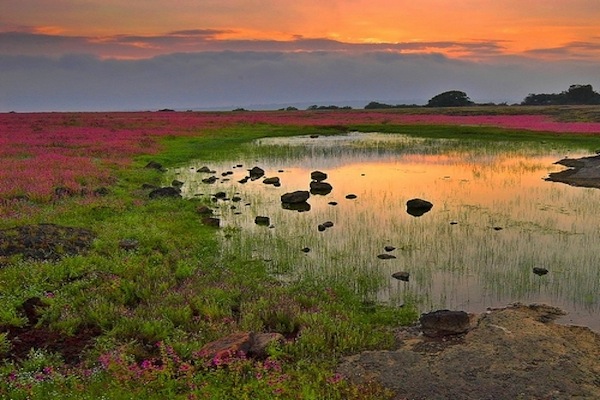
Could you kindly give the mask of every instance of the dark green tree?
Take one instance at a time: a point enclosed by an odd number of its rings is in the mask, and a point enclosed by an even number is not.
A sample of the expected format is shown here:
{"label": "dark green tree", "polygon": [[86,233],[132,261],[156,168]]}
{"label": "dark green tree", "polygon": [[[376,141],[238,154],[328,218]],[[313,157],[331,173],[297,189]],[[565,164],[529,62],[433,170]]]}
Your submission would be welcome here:
{"label": "dark green tree", "polygon": [[435,96],[428,101],[427,107],[457,107],[473,105],[474,103],[470,99],[465,92],[455,90],[444,92]]}
{"label": "dark green tree", "polygon": [[529,94],[522,103],[522,105],[591,105],[600,104],[600,94],[594,91],[592,85],[589,84],[585,85],[576,84],[569,87],[569,89],[558,94]]}

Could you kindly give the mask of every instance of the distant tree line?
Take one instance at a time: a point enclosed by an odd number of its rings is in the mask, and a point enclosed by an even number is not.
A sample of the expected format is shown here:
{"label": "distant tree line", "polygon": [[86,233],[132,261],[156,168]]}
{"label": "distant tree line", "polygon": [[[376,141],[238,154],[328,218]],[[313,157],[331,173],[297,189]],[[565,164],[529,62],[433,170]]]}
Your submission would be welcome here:
{"label": "distant tree line", "polygon": [[596,105],[600,104],[600,94],[594,91],[592,85],[580,85],[571,85],[568,90],[557,94],[529,94],[521,104],[524,105]]}
{"label": "distant tree line", "polygon": [[[588,84],[583,85],[579,84],[575,84],[570,86],[568,90],[557,94],[530,94],[519,104],[524,105],[600,105],[600,94],[594,91],[592,85]],[[506,103],[494,104],[496,103],[487,103],[483,104],[473,102],[464,91],[454,90],[450,90],[439,94],[431,98],[426,105],[422,106],[414,104],[389,104],[373,101],[364,106],[364,109],[392,109],[422,107],[461,107],[477,105],[478,106],[484,106],[507,105]],[[341,106],[331,105],[325,106],[311,105],[306,110],[348,110],[353,108],[349,106]],[[280,109],[280,111],[291,111],[298,110],[294,106]]]}

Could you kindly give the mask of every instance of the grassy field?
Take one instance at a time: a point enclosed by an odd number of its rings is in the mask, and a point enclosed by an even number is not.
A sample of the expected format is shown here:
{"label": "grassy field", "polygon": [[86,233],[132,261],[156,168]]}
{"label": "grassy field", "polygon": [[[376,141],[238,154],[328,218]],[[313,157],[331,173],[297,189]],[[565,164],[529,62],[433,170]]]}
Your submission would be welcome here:
{"label": "grassy field", "polygon": [[[366,350],[392,348],[395,342],[393,328],[416,321],[417,315],[410,303],[399,309],[366,302],[341,282],[317,283],[303,279],[284,284],[270,276],[263,263],[221,252],[215,229],[202,223],[199,207],[210,204],[208,200],[150,199],[144,185],[161,185],[163,172],[143,167],[152,160],[168,168],[196,159],[209,161],[233,158],[241,145],[262,137],[307,134],[334,134],[354,130],[402,133],[428,137],[474,138],[485,140],[555,141],[593,150],[600,148],[600,135],[549,133],[476,126],[410,124],[401,122],[402,112],[353,112],[221,113],[7,114],[0,116],[3,169],[0,191],[0,227],[4,229],[0,249],[0,397],[16,399],[134,399],[138,398],[227,399],[383,399],[392,395],[373,382],[356,387],[337,374],[335,368],[341,356]],[[53,250],[54,259],[35,259],[9,249],[15,235],[14,227],[47,224],[88,229],[95,238],[86,251],[72,256],[62,241]],[[260,358],[236,353],[226,357],[209,356],[200,350],[212,341],[240,332],[280,333],[284,340],[270,344]],[[560,114],[559,118],[597,123],[597,110],[581,112]],[[25,247],[38,245],[48,238],[29,237]],[[543,112],[556,117],[554,109]]]}

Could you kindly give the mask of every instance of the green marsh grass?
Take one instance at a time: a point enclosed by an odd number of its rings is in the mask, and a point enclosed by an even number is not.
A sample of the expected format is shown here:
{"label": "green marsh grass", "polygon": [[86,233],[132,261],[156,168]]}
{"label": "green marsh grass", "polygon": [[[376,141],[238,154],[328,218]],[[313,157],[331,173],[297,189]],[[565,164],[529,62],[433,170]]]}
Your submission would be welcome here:
{"label": "green marsh grass", "polygon": [[[381,228],[376,235],[365,228],[374,222],[361,203],[367,192],[358,191],[359,198],[353,202],[336,195],[337,207],[328,206],[326,197],[318,198],[309,214],[281,210],[271,213],[269,206],[282,191],[268,186],[269,195],[221,184],[201,187],[202,197],[189,190],[190,200],[149,200],[142,184],[168,185],[179,168],[216,164],[230,170],[236,164],[269,166],[269,174],[281,169],[293,171],[287,163],[320,151],[286,147],[255,148],[251,141],[271,136],[334,135],[354,127],[310,127],[255,125],[249,124],[208,131],[190,130],[189,136],[165,137],[161,153],[138,157],[131,167],[115,167],[115,182],[106,198],[68,198],[39,208],[37,213],[0,221],[0,227],[46,222],[92,229],[98,237],[88,253],[50,263],[15,258],[0,269],[0,325],[24,328],[28,322],[21,307],[25,300],[38,296],[43,304],[35,329],[50,330],[71,339],[89,329],[96,332],[76,363],[68,363],[58,351],[34,348],[20,359],[8,358],[0,366],[0,397],[19,399],[56,399],[203,398],[213,399],[288,398],[375,399],[392,398],[392,394],[371,382],[355,386],[335,374],[336,364],[344,354],[394,347],[394,329],[417,319],[417,306],[439,304],[440,299],[413,287],[432,285],[434,274],[446,276],[451,284],[464,284],[463,272],[486,270],[483,283],[495,288],[505,280],[519,280],[522,292],[531,293],[531,287],[541,284],[562,295],[566,283],[586,280],[597,260],[593,254],[579,254],[574,262],[590,264],[589,269],[568,273],[542,281],[519,270],[513,273],[489,267],[504,261],[502,246],[522,246],[518,238],[511,238],[509,226],[530,225],[529,235],[538,235],[538,225],[548,230],[547,237],[559,236],[565,247],[578,241],[591,248],[593,241],[586,232],[571,233],[571,226],[545,220],[529,222],[483,207],[471,207],[486,218],[484,224],[467,209],[452,209],[452,202],[436,199],[434,211],[422,218],[460,221],[459,230],[474,242],[480,241],[494,251],[490,254],[454,241],[449,248],[423,238],[424,226],[404,215],[402,199],[384,193],[378,201],[392,207],[395,216],[375,221]],[[395,144],[392,152],[383,141],[377,152],[387,157],[433,155],[464,150],[463,140],[474,137],[490,140],[520,141],[536,148],[568,144],[576,148],[599,148],[598,139],[524,134],[490,129],[435,127],[406,128],[387,125],[368,129],[421,135],[419,151],[404,143]],[[267,360],[236,359],[227,367],[209,366],[195,354],[207,343],[231,333],[246,330],[283,333],[289,338],[284,344],[270,348]],[[201,204],[217,208],[224,227],[218,230],[202,225],[195,209]],[[209,196],[221,187],[231,195],[240,191],[239,216],[224,202],[213,203]],[[587,206],[596,199],[591,191],[584,202],[575,195],[563,211],[585,219]],[[598,291],[589,278],[590,285],[580,285],[572,297],[585,300],[593,308]],[[411,282],[408,286],[388,277],[397,267],[411,271]],[[375,257],[392,241],[398,258],[387,264]],[[567,271],[570,266],[558,250],[543,259]],[[268,213],[275,228],[254,226],[253,216]],[[356,160],[373,160],[365,142],[355,147]],[[151,159],[169,168],[167,175],[142,168]],[[127,251],[118,247],[122,238],[139,241],[137,249]],[[445,225],[426,228],[439,237],[455,231]],[[338,149],[329,149],[327,169],[335,168]],[[497,223],[505,226],[504,239],[486,229]],[[317,224],[331,219],[336,225],[324,232],[317,232]],[[531,255],[521,261],[528,268],[536,262]],[[435,148],[438,137],[445,137],[444,149]],[[362,224],[358,229],[350,226],[355,215]],[[0,338],[0,353],[10,346]],[[296,185],[306,185],[310,179],[303,177]],[[538,205],[552,211],[552,203]],[[312,248],[310,253],[300,252],[304,246]],[[313,160],[302,167],[315,167]],[[335,188],[336,175],[329,178]],[[563,197],[562,188],[553,195]]]}
{"label": "green marsh grass", "polygon": [[[417,301],[422,311],[447,307],[478,311],[516,301],[550,302],[573,312],[576,322],[590,324],[597,312],[595,274],[590,268],[600,261],[593,252],[586,251],[597,236],[596,224],[589,223],[590,216],[597,215],[598,193],[594,189],[574,188],[542,180],[549,172],[560,170],[552,163],[566,155],[575,157],[586,154],[586,150],[538,141],[534,143],[501,141],[415,138],[408,136],[370,133],[316,139],[306,136],[260,140],[256,144],[254,163],[265,167],[268,176],[279,175],[283,183],[281,188],[265,187],[260,180],[243,185],[235,183],[246,171],[237,171],[231,180],[211,186],[197,184],[194,172],[186,175],[190,191],[203,191],[207,194],[226,189],[240,196],[251,205],[231,213],[228,201],[216,203],[227,226],[236,233],[224,240],[223,248],[263,263],[269,271],[285,282],[308,281],[342,284],[365,301],[382,301],[394,306]],[[311,196],[311,212],[298,213],[281,209],[278,200],[281,193],[308,187],[310,172],[318,168],[329,173],[334,190],[329,196]],[[420,218],[409,217],[404,211],[406,200],[412,197],[428,198],[435,204],[433,211]],[[376,258],[389,243],[396,246],[395,259],[382,261]],[[410,283],[397,282],[389,276],[400,269],[411,273]],[[257,226],[252,221],[257,214],[271,217],[272,228]],[[553,272],[544,278],[532,274],[533,267],[547,267]],[[334,227],[320,233],[315,227],[327,220],[334,221]],[[350,191],[358,194],[358,200],[348,201],[342,196]],[[336,208],[326,205],[331,199],[339,202]],[[212,166],[219,170],[227,168],[224,164]],[[307,254],[299,251],[305,247],[311,249]]]}

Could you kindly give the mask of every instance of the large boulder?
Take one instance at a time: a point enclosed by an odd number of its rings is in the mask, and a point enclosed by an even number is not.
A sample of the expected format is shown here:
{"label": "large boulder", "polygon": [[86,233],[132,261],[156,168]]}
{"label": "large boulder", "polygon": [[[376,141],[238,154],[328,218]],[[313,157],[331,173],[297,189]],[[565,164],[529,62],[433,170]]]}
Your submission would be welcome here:
{"label": "large boulder", "polygon": [[324,195],[328,194],[332,191],[332,187],[329,183],[325,182],[316,181],[312,181],[311,183],[310,181],[310,193],[314,195]]}
{"label": "large boulder", "polygon": [[249,170],[249,175],[252,181],[260,178],[265,175],[265,171],[261,168],[256,166]]}
{"label": "large boulder", "polygon": [[417,217],[422,215],[431,210],[434,205],[430,202],[422,199],[416,198],[410,200],[406,202],[407,209],[407,213],[413,216]]}
{"label": "large boulder", "polygon": [[296,191],[292,192],[286,193],[281,196],[281,201],[282,203],[291,204],[295,204],[304,203],[309,199],[310,195],[311,194],[307,191]]}
{"label": "large boulder", "polygon": [[314,181],[319,182],[323,181],[327,179],[327,174],[323,172],[319,171],[315,171],[311,172],[311,179]]}
{"label": "large boulder", "polygon": [[419,320],[421,324],[422,330],[424,335],[430,337],[438,337],[466,333],[470,328],[470,317],[466,312],[462,311],[438,310],[433,312],[422,314]]}
{"label": "large boulder", "polygon": [[280,178],[278,177],[268,177],[270,178],[265,178],[263,181],[264,184],[271,185],[280,185]]}

